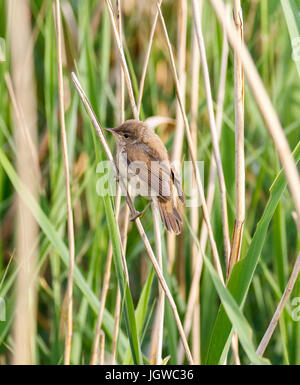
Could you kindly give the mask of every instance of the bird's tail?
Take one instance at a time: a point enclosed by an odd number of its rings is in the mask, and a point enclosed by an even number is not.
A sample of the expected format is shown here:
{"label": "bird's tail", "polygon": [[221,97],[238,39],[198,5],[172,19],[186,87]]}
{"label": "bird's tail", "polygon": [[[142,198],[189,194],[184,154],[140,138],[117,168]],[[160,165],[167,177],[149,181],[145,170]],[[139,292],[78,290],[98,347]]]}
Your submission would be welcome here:
{"label": "bird's tail", "polygon": [[168,232],[173,232],[178,235],[181,231],[182,219],[172,200],[168,201],[158,200],[158,206],[161,218],[162,221],[166,228]]}

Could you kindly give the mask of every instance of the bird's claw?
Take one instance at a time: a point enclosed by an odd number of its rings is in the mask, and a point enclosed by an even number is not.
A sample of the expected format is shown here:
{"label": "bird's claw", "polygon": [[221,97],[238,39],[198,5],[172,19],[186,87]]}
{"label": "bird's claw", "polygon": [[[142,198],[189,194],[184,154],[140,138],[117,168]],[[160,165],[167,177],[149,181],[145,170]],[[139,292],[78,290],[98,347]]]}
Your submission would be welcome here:
{"label": "bird's claw", "polygon": [[144,213],[142,212],[136,211],[135,214],[130,217],[130,221],[132,222],[136,220],[138,218]]}
{"label": "bird's claw", "polygon": [[151,202],[152,201],[148,202],[144,209],[140,212],[139,211],[135,211],[135,214],[130,217],[130,221],[134,221],[138,218],[142,217],[146,211],[149,206],[150,206]]}

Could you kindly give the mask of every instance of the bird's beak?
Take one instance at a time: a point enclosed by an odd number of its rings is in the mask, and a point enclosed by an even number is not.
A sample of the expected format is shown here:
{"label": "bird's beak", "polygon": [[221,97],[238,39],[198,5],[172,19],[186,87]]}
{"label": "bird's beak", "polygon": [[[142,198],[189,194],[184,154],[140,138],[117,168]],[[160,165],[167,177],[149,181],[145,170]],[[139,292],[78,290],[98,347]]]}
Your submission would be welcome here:
{"label": "bird's beak", "polygon": [[104,129],[110,132],[115,133],[114,129],[112,128],[103,127],[103,129]]}

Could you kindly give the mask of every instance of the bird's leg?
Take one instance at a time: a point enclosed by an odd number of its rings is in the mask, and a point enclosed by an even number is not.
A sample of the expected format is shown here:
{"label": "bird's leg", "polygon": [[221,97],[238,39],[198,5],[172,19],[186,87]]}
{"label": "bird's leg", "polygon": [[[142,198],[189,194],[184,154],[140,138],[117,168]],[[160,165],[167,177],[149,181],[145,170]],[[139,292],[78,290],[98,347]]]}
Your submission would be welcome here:
{"label": "bird's leg", "polygon": [[137,211],[136,212],[135,214],[130,217],[130,221],[135,221],[137,218],[142,217],[150,205],[152,201],[150,200],[145,207],[141,212]]}

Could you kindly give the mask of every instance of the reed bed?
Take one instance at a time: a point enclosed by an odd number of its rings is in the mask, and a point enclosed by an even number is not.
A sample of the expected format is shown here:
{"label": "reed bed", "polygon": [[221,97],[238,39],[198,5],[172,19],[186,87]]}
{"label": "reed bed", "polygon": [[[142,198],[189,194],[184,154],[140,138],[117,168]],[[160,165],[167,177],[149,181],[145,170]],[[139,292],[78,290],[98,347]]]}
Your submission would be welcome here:
{"label": "reed bed", "polygon": [[[70,0],[13,0],[0,3],[0,36],[5,43],[0,45],[0,87],[1,93],[0,116],[0,305],[5,304],[5,320],[0,312],[0,364],[199,364],[203,365],[300,364],[300,262],[300,181],[298,163],[300,159],[300,69],[297,45],[300,33],[299,7],[294,0],[269,1],[177,0]],[[131,118],[147,120],[165,143],[171,159],[182,165],[189,161],[189,173],[182,173],[186,204],[180,209],[184,222],[179,237],[165,232],[155,205],[151,205],[142,217],[129,220],[148,203],[142,196],[132,200],[118,175],[114,140],[103,131],[102,127],[114,127]],[[112,169],[108,182],[105,168],[109,163]],[[98,191],[109,186],[109,193],[102,195]]]}

